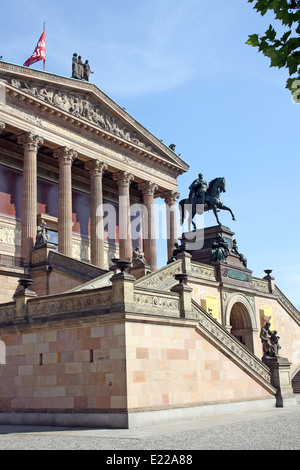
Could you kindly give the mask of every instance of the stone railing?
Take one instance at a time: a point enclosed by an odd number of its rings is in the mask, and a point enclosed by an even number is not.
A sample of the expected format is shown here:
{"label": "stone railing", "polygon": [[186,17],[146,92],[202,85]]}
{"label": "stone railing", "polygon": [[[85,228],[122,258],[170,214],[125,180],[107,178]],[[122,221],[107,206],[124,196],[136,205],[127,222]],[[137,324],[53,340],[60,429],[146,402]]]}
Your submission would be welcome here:
{"label": "stone railing", "polygon": [[27,303],[27,314],[30,321],[38,321],[38,319],[51,319],[55,317],[59,318],[63,316],[73,316],[77,314],[86,313],[92,314],[95,313],[109,313],[112,300],[111,289],[97,289],[90,291],[85,291],[66,294],[61,294],[29,300]]}
{"label": "stone railing", "polygon": [[159,315],[180,317],[180,302],[179,295],[175,293],[169,292],[164,292],[152,290],[153,291],[146,290],[139,288],[134,288],[134,301],[135,305],[139,308],[141,313],[159,314]]}
{"label": "stone railing", "polygon": [[254,286],[254,288],[258,291],[264,293],[268,293],[269,295],[269,283],[267,280],[256,278],[252,278]]}
{"label": "stone railing", "polygon": [[300,327],[300,313],[295,307],[288,299],[280,290],[276,285],[275,287],[275,293],[276,293],[278,297],[278,301],[280,304],[289,314],[295,321]]}
{"label": "stone railing", "polygon": [[49,254],[48,262],[51,267],[65,272],[70,273],[87,281],[93,279],[102,275],[108,272],[95,266],[85,262],[75,259],[73,259],[60,253],[54,252],[56,251],[51,251]]}
{"label": "stone railing", "polygon": [[182,260],[178,260],[140,279],[135,282],[135,286],[140,288],[162,290],[166,288],[175,282],[174,276],[182,272]]}
{"label": "stone railing", "polygon": [[205,280],[216,281],[215,267],[207,265],[195,262],[191,262],[191,276]]}
{"label": "stone railing", "polygon": [[194,301],[192,301],[192,306],[199,323],[197,328],[201,334],[207,336],[210,342],[213,342],[214,346],[221,351],[246,372],[263,386],[267,390],[272,394],[276,391],[271,384],[271,377],[269,368],[253,354],[221,325],[208,314]]}
{"label": "stone railing", "polygon": [[0,326],[5,326],[5,325],[13,323],[14,320],[16,316],[16,303],[14,302],[9,302],[11,303],[2,304],[0,307]]}

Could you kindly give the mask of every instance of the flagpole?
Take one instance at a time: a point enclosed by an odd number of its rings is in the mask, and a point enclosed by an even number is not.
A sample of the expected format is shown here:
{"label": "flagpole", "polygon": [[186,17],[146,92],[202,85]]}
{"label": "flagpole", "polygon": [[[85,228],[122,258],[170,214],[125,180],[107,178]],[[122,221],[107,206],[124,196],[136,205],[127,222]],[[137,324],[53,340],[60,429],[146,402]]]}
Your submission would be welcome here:
{"label": "flagpole", "polygon": [[[43,70],[45,73],[45,67],[46,57],[45,55],[45,59],[43,61]],[[43,24],[43,30],[45,33],[45,21]]]}

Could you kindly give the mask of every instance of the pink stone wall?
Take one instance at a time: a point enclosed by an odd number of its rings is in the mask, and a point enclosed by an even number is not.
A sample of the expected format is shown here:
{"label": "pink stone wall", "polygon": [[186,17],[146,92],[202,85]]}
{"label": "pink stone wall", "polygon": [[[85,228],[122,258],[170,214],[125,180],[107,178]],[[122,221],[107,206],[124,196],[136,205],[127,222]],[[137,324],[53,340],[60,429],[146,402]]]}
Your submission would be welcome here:
{"label": "pink stone wall", "polygon": [[62,328],[52,328],[48,325],[43,331],[29,331],[25,333],[1,335],[6,347],[6,365],[0,365],[0,410],[40,410],[101,409],[126,408],[126,383],[124,337],[124,324],[111,324],[71,328],[66,326]]}
{"label": "pink stone wall", "polygon": [[177,407],[192,405],[233,402],[249,400],[270,398],[270,394],[228,358],[215,348],[192,327],[158,324],[126,323],[126,332],[127,377],[128,385],[128,406],[130,410],[148,408],[160,409],[167,407]]}

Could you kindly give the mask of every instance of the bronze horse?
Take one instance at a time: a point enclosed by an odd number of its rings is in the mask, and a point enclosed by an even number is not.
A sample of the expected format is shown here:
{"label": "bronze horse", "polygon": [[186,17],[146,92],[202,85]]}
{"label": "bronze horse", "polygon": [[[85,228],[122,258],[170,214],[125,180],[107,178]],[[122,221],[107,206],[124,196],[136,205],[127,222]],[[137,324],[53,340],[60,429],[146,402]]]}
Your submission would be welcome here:
{"label": "bronze horse", "polygon": [[[216,178],[210,182],[206,192],[205,197],[204,212],[212,210],[216,218],[218,224],[221,225],[218,216],[218,212],[221,210],[226,210],[230,212],[234,221],[235,219],[234,214],[230,208],[224,205],[220,195],[223,192],[227,192],[225,187],[226,183],[225,178],[220,177]],[[188,216],[189,230],[192,223],[195,232],[196,229],[196,225],[193,220],[196,214],[203,214],[203,205],[197,204],[197,196],[196,199],[196,205],[192,204],[191,196],[187,199],[184,199],[179,202],[179,204],[181,211],[181,224],[183,224],[186,216],[186,212],[188,212]]]}

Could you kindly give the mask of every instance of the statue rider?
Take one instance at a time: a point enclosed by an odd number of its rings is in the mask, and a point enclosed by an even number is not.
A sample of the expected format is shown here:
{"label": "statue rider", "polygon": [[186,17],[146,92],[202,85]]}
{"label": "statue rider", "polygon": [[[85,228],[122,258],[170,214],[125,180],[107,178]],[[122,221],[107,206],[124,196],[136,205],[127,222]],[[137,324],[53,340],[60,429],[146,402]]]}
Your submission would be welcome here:
{"label": "statue rider", "polygon": [[199,174],[197,179],[193,182],[189,188],[190,191],[189,198],[191,200],[193,209],[193,213],[196,213],[196,205],[199,204],[205,204],[206,200],[207,182],[203,179],[203,175]]}

